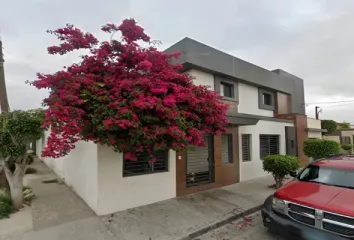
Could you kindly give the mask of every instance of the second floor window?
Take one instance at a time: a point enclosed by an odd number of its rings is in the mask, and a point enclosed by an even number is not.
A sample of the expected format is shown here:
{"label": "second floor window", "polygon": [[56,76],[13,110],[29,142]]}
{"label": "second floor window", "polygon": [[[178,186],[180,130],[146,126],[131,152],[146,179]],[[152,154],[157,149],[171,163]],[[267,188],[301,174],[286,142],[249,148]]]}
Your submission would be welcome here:
{"label": "second floor window", "polygon": [[266,105],[271,106],[273,104],[272,101],[272,95],[268,93],[263,93],[263,104]]}
{"label": "second floor window", "polygon": [[220,94],[221,96],[230,98],[234,98],[234,88],[233,84],[232,84],[221,82],[220,85]]}

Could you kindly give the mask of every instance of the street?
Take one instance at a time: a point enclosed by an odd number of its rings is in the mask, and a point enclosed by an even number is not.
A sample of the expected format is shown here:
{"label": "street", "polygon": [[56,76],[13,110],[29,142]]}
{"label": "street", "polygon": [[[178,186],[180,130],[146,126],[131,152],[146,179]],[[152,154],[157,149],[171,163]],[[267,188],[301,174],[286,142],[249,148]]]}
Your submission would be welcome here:
{"label": "street", "polygon": [[286,239],[269,233],[267,231],[263,226],[260,213],[257,213],[243,219],[233,222],[213,231],[199,237],[193,240],[260,240],[258,239],[267,240],[284,240]]}

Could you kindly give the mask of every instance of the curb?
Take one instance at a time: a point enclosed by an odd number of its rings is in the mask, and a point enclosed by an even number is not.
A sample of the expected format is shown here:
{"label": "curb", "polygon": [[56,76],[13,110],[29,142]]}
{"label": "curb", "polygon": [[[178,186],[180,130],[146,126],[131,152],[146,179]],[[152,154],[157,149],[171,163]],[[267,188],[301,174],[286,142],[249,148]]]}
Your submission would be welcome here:
{"label": "curb", "polygon": [[191,240],[204,234],[211,231],[216,229],[231,222],[247,216],[252,214],[261,210],[262,206],[262,204],[256,206],[239,213],[226,218],[208,225],[209,226],[203,227],[191,233],[186,236],[179,239],[180,240]]}

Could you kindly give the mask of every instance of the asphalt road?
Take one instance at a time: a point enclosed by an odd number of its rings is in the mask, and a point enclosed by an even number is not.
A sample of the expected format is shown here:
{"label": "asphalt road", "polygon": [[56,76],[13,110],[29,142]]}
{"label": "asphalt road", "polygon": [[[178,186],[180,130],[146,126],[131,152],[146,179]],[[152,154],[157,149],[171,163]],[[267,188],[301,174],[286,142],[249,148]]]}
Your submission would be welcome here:
{"label": "asphalt road", "polygon": [[285,238],[275,235],[268,233],[266,229],[263,226],[261,218],[260,213],[256,213],[244,219],[233,222],[193,240],[286,240]]}

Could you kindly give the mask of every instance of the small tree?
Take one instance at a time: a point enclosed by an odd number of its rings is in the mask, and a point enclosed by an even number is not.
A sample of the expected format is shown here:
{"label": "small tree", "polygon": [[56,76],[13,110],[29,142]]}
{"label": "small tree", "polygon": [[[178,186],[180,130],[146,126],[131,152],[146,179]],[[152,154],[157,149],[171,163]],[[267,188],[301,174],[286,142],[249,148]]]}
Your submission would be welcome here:
{"label": "small tree", "polygon": [[343,150],[347,151],[351,154],[353,149],[353,145],[351,144],[342,144],[341,147]]}
{"label": "small tree", "polygon": [[313,158],[315,160],[327,157],[327,156],[340,153],[340,144],[337,142],[332,140],[316,139],[307,139],[306,141],[305,139],[303,146],[303,150],[306,156]]}
{"label": "small tree", "polygon": [[333,133],[336,129],[337,131],[338,126],[336,122],[332,120],[321,120],[321,127],[322,129],[326,129],[327,131],[327,133],[324,133],[327,135]]}
{"label": "small tree", "polygon": [[286,176],[292,172],[296,171],[300,166],[300,162],[298,158],[294,156],[282,155],[267,155],[263,160],[263,170],[273,175],[275,181],[275,185],[277,189],[281,187],[283,183],[285,176]]}
{"label": "small tree", "polygon": [[5,172],[9,185],[13,205],[15,210],[17,210],[23,206],[23,180],[28,162],[28,152],[31,142],[41,137],[43,130],[41,126],[43,122],[43,110],[30,110],[28,111],[15,111],[8,113],[4,113],[0,114],[0,160]]}
{"label": "small tree", "polygon": [[[186,149],[189,145],[204,146],[203,135],[213,133],[217,134],[225,132],[228,122],[226,117],[227,105],[221,101],[221,97],[204,86],[197,86],[193,84],[192,77],[181,71],[183,66],[170,63],[174,58],[178,57],[178,53],[171,55],[157,50],[150,38],[144,31],[133,19],[127,19],[119,26],[110,23],[102,27],[102,31],[112,34],[120,30],[122,36],[120,40],[105,41],[100,43],[92,34],[83,32],[72,25],[68,25],[64,28],[48,32],[55,35],[63,43],[48,48],[48,53],[62,55],[78,49],[89,50],[78,62],[59,71],[54,74],[38,74],[38,80],[30,83],[39,89],[49,89],[49,97],[44,100],[43,104],[48,107],[46,111],[45,126],[51,129],[47,144],[41,156],[58,158],[65,155],[74,147],[76,142],[80,140],[90,141],[111,146],[114,150],[125,153],[125,159],[135,160],[138,153],[148,153],[151,157],[154,151],[172,149],[178,151]],[[138,45],[141,41],[145,45]]]}
{"label": "small tree", "polygon": [[349,129],[351,126],[352,125],[348,122],[343,121],[345,122],[341,123],[338,123],[338,128],[341,129]]}

